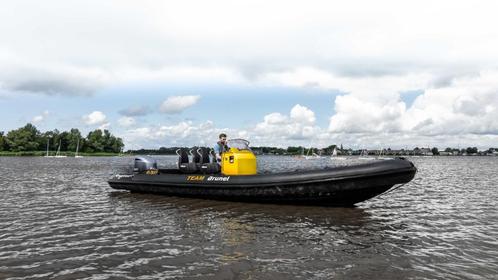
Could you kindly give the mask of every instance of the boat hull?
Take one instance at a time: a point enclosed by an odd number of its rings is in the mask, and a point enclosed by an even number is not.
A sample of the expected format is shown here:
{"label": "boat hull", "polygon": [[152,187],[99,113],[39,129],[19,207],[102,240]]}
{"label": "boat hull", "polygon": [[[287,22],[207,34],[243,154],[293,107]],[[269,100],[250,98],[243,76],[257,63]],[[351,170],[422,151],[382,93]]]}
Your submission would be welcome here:
{"label": "boat hull", "polygon": [[376,196],[386,191],[395,185],[409,182],[415,175],[416,169],[411,162],[401,159],[391,160],[348,167],[340,167],[321,170],[245,176],[225,176],[217,174],[180,174],[170,170],[163,170],[156,175],[139,174],[133,175],[115,175],[108,181],[112,188],[144,193],[154,193],[172,196],[179,196],[223,200],[266,203],[302,204],[315,205],[350,206]]}

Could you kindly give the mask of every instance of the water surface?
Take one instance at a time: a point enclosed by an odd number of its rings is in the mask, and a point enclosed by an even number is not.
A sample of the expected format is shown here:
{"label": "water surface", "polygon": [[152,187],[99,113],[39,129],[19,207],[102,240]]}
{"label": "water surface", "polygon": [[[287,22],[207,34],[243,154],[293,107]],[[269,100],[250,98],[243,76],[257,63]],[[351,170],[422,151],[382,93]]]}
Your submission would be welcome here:
{"label": "water surface", "polygon": [[[412,182],[394,191],[360,204],[354,208],[335,208],[234,203],[130,193],[111,189],[105,182],[110,173],[127,165],[132,158],[15,158],[1,157],[0,165],[0,279],[310,279],[498,279],[498,238],[497,183],[498,157],[430,157],[412,158],[419,171]],[[289,157],[260,156],[258,160],[259,171],[273,171],[303,169],[359,163],[357,159],[334,162],[328,159],[305,161]],[[174,167],[175,157],[159,157],[160,166]]]}

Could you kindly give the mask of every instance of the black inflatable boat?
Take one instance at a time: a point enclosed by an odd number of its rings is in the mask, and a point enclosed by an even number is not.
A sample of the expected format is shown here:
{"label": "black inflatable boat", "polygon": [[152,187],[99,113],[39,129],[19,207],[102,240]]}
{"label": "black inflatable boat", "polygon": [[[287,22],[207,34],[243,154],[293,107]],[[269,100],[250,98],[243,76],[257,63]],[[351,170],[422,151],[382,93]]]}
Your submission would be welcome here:
{"label": "black inflatable boat", "polygon": [[265,203],[274,203],[297,204],[341,206],[350,206],[376,196],[388,190],[397,184],[403,184],[411,181],[417,171],[415,167],[410,161],[400,158],[392,160],[375,162],[358,165],[308,171],[267,174],[229,176],[220,174],[184,174],[178,169],[161,169],[153,168],[140,173],[115,175],[108,180],[111,188],[128,190],[132,192],[153,193],[175,196],[193,197],[210,199]]}

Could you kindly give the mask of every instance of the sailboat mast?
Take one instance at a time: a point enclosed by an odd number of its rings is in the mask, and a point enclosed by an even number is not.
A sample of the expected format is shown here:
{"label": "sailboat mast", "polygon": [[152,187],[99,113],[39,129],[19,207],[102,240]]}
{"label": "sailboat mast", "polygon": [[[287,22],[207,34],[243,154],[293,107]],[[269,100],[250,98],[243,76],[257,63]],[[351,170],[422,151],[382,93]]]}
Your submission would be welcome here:
{"label": "sailboat mast", "polygon": [[61,143],[61,140],[60,140],[56,154],[56,156],[59,156]]}
{"label": "sailboat mast", "polygon": [[78,136],[76,151],[75,156],[76,158],[78,156],[79,144],[79,140],[80,140]]}

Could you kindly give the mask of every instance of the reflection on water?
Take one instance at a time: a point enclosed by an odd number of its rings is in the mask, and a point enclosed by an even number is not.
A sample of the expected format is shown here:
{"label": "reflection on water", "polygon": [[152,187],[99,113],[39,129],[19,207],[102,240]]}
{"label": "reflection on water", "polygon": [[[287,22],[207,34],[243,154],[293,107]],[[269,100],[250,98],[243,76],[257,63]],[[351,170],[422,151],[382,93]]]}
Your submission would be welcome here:
{"label": "reflection on water", "polygon": [[[0,279],[176,279],[180,278],[193,279],[288,279],[293,278],[316,279],[419,279],[492,279],[497,277],[498,242],[496,176],[498,158],[413,158],[420,171],[411,183],[387,195],[367,201],[354,208],[341,208],[235,203],[131,193],[113,190],[106,183],[106,179],[116,165],[125,166],[130,158],[45,159],[41,158],[0,158],[1,179],[0,184]],[[259,170],[290,170],[336,165],[328,159],[301,162],[289,157],[259,157]],[[174,157],[160,157],[161,166],[174,165]],[[352,159],[338,164],[353,164],[358,160]]]}

